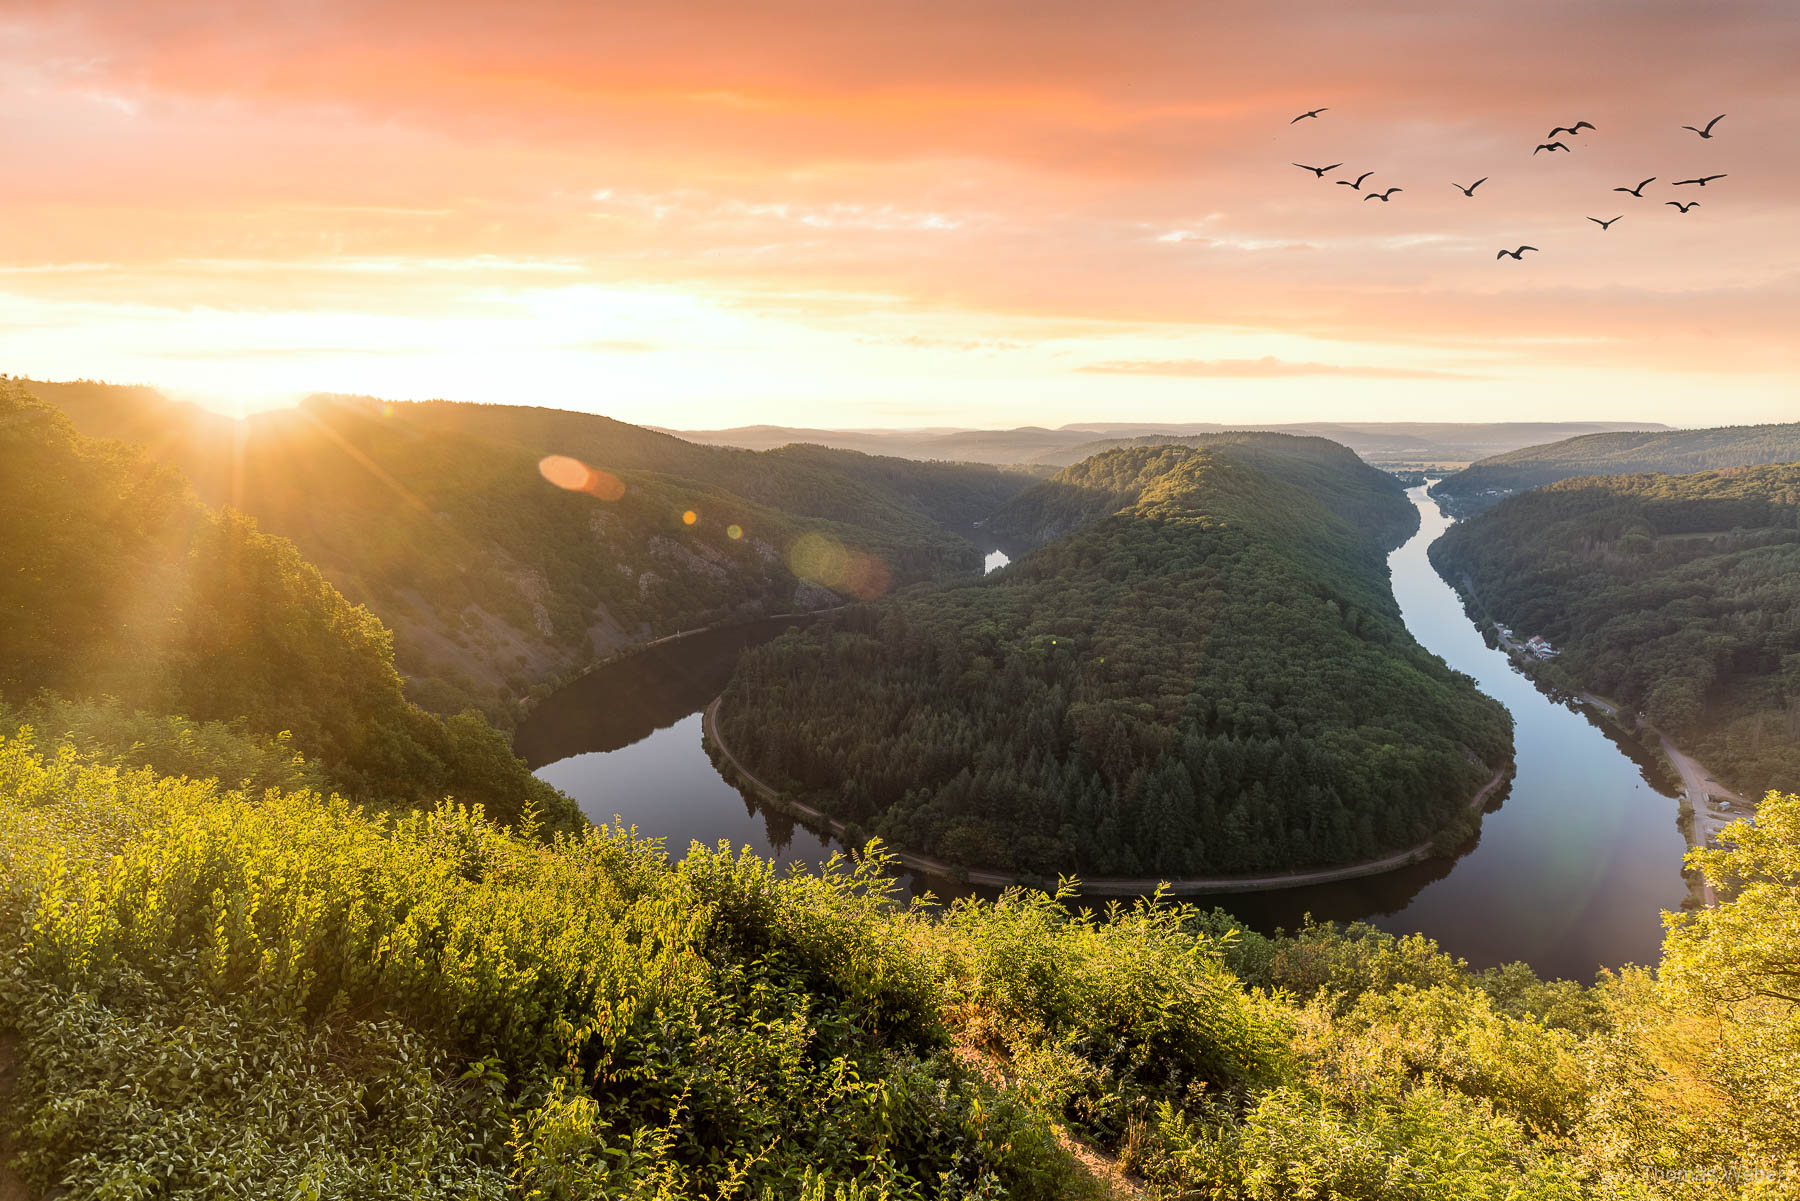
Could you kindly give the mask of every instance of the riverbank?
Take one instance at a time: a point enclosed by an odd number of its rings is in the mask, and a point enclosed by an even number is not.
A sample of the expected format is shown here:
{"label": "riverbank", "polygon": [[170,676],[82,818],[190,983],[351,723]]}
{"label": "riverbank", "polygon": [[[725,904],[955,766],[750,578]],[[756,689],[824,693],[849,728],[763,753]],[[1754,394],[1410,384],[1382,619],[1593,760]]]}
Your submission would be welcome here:
{"label": "riverbank", "polygon": [[[1152,877],[1110,877],[1082,878],[1080,891],[1087,896],[1147,896],[1161,888],[1167,895],[1188,896],[1270,891],[1336,882],[1385,873],[1428,859],[1437,851],[1435,838],[1379,859],[1354,864],[1292,872],[1169,880]],[[719,735],[717,717],[723,700],[721,695],[704,708],[702,722],[703,742],[714,755],[714,763],[736,786],[748,790],[760,801],[790,815],[819,824],[841,841],[846,839],[846,825],[774,788],[747,770]],[[1043,886],[1041,877],[964,867],[909,851],[892,849],[900,865],[925,874],[984,887]],[[1503,767],[1468,801],[1467,809],[1478,813],[1510,774]]]}
{"label": "riverbank", "polygon": [[[1665,762],[1680,785],[1683,802],[1680,829],[1689,851],[1716,844],[1717,835],[1733,822],[1753,812],[1743,797],[1716,781],[1707,769],[1655,726],[1639,718],[1628,717],[1615,702],[1581,688],[1567,673],[1558,671],[1551,687],[1567,689],[1580,703],[1601,712],[1630,736],[1645,731],[1654,736]],[[1502,649],[1535,681],[1546,665],[1506,632],[1478,598],[1465,575],[1458,590],[1481,613]],[[1712,885],[1700,874],[1684,872],[1690,881],[1690,895],[1708,908],[1717,903]],[[1741,808],[1728,815],[1715,810],[1714,801],[1720,797]]]}

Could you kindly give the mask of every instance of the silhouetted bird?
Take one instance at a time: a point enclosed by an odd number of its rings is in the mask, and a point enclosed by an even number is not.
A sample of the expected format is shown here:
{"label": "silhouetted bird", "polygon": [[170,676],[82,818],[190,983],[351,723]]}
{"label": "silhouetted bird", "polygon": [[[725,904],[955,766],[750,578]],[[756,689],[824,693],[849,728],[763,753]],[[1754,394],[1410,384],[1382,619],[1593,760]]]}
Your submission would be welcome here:
{"label": "silhouetted bird", "polygon": [[1360,191],[1362,183],[1368,176],[1374,174],[1371,170],[1357,177],[1357,179],[1353,182],[1345,180],[1335,181],[1342,186],[1350,186]]}
{"label": "silhouetted bird", "polygon": [[1303,164],[1293,163],[1293,165],[1315,173],[1316,177],[1323,179],[1325,173],[1343,165],[1342,163],[1334,164],[1323,167],[1314,167]]}
{"label": "silhouetted bird", "polygon": [[1465,196],[1472,197],[1476,189],[1490,177],[1482,177],[1466,188],[1453,182],[1452,186],[1458,188]]}
{"label": "silhouetted bird", "polygon": [[1510,251],[1503,249],[1499,250],[1496,257],[1497,259],[1509,256],[1517,260],[1522,261],[1522,254],[1526,251],[1539,251],[1539,248],[1527,245],[1523,245],[1515,250]]}
{"label": "silhouetted bird", "polygon": [[1328,108],[1322,107],[1322,108],[1305,112],[1294,118],[1290,122],[1290,124],[1295,123],[1302,119],[1311,118],[1317,118],[1321,112],[1328,111]]}
{"label": "silhouetted bird", "polygon": [[1364,197],[1365,201],[1369,200],[1378,199],[1384,202],[1388,202],[1392,194],[1404,190],[1399,187],[1391,187],[1384,192],[1377,193],[1373,191]]}
{"label": "silhouetted bird", "polygon": [[1545,137],[1554,139],[1558,134],[1567,133],[1572,136],[1578,136],[1580,130],[1584,128],[1592,130],[1596,128],[1592,124],[1585,121],[1577,121],[1574,125],[1567,127],[1559,127],[1552,130]]}
{"label": "silhouetted bird", "polygon": [[1541,144],[1535,148],[1533,154],[1543,151],[1552,151],[1561,150],[1566,152],[1570,150],[1565,144],[1560,141],[1556,141],[1545,144]]}
{"label": "silhouetted bird", "polygon": [[1727,177],[1724,173],[1703,177],[1673,182],[1672,186],[1682,186],[1692,184],[1704,186],[1710,181]]}
{"label": "silhouetted bird", "polygon": [[1657,177],[1649,177],[1634,188],[1621,187],[1617,187],[1612,190],[1619,192],[1625,192],[1637,197],[1642,197],[1642,190],[1649,182],[1653,182]]}
{"label": "silhouetted bird", "polygon": [[1664,204],[1676,207],[1684,214],[1694,207],[1699,206],[1700,202],[1690,202],[1686,204],[1674,201],[1669,201]]}
{"label": "silhouetted bird", "polygon": [[1604,220],[1588,217],[1587,219],[1600,225],[1603,230],[1608,229],[1612,223],[1621,218],[1617,217],[1609,220]]}
{"label": "silhouetted bird", "polygon": [[1703,129],[1688,125],[1681,126],[1682,128],[1694,131],[1703,139],[1710,139],[1713,135],[1711,131],[1714,125],[1726,115],[1720,114],[1707,123]]}

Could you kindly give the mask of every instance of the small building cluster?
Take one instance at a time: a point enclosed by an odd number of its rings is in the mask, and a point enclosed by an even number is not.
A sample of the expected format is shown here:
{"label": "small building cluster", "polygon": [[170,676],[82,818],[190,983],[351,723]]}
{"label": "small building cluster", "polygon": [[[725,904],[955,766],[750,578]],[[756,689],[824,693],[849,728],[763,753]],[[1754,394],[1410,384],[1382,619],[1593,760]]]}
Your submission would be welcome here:
{"label": "small building cluster", "polygon": [[1560,651],[1553,647],[1551,643],[1541,635],[1534,635],[1524,643],[1525,652],[1541,660],[1546,660],[1559,655]]}

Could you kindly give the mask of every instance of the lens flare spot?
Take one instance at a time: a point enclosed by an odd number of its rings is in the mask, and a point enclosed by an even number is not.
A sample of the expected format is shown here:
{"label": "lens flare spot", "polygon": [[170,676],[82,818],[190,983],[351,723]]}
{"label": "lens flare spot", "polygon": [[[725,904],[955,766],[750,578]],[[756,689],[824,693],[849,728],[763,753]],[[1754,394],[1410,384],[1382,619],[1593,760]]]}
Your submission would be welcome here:
{"label": "lens flare spot", "polygon": [[728,537],[734,540],[742,539],[743,533],[742,527],[736,524],[732,524],[727,527],[726,532]]}
{"label": "lens flare spot", "polygon": [[796,576],[861,599],[872,599],[886,593],[892,585],[891,573],[886,564],[876,557],[850,549],[823,534],[811,533],[798,538],[790,548],[788,558],[789,567]]}
{"label": "lens flare spot", "polygon": [[550,483],[566,490],[586,493],[606,501],[617,501],[626,493],[625,483],[610,472],[593,468],[575,458],[559,455],[551,455],[542,459],[539,464],[540,473]]}
{"label": "lens flare spot", "polygon": [[698,518],[696,512],[692,510],[687,510],[682,515],[681,521],[686,525],[692,526],[697,522]]}

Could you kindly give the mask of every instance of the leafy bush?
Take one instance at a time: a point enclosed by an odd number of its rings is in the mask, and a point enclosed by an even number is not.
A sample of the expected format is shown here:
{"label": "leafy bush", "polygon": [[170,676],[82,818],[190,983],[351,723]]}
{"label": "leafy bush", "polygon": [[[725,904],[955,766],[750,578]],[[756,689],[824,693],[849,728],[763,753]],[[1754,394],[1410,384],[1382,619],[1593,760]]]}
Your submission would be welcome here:
{"label": "leafy bush", "polygon": [[[1793,945],[1800,796],[1767,800],[1762,823],[1697,860],[1729,898],[1717,909],[1675,921],[1664,980],[1634,969],[1589,990],[1537,981],[1521,968],[1471,974],[1428,942],[1312,925],[1291,938],[1239,935],[1217,915],[1151,901],[1094,914],[1024,890],[948,908],[896,903],[879,847],[814,875],[781,875],[752,855],[696,846],[679,865],[629,831],[596,828],[541,844],[455,805],[381,816],[311,792],[248,791],[96,761],[65,740],[52,754],[0,738],[0,1034],[19,1062],[0,1116],[0,1141],[31,1188],[84,1197],[799,1197],[816,1200],[1097,1197],[1137,1188],[1159,1198],[1776,1197],[1800,1165],[1796,1004],[1784,984]],[[1264,973],[1247,988],[1232,962]]]}

